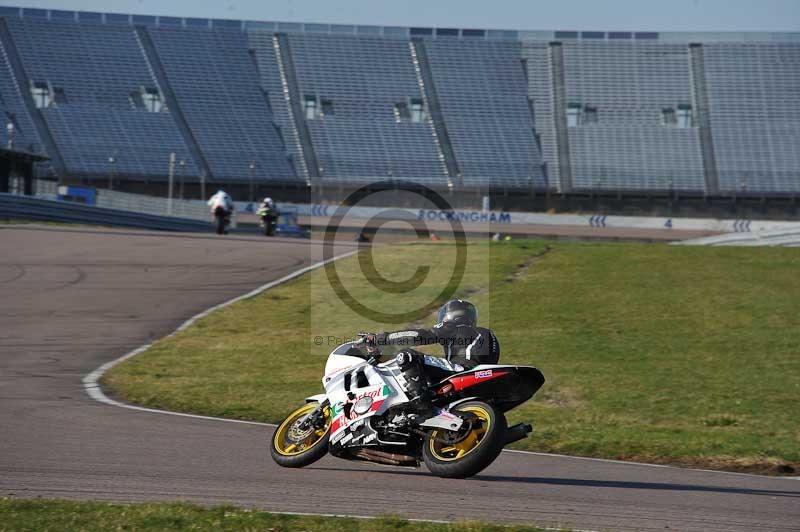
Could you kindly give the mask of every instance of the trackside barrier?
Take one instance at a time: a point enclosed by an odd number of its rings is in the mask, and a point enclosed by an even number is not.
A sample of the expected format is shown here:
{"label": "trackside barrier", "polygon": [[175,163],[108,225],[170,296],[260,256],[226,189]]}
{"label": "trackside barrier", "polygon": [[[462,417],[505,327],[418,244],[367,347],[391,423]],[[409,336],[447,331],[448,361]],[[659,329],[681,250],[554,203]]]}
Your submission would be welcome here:
{"label": "trackside barrier", "polygon": [[[615,216],[600,214],[549,214],[514,212],[464,210],[404,209],[390,209],[392,216],[406,218],[410,220],[439,221],[457,220],[463,223],[487,223],[509,225],[579,226],[601,228],[651,229],[704,231],[726,233],[747,233],[767,230],[800,228],[800,222],[784,221],[768,221],[733,219],[721,219]],[[333,216],[337,209],[338,205],[312,204],[281,204],[296,208],[299,215],[305,216],[324,217]],[[379,218],[390,210],[384,207],[352,207],[347,212],[347,216],[355,218]]]}
{"label": "trackside barrier", "polygon": [[0,193],[0,218],[79,223],[95,225],[184,232],[211,232],[212,227],[209,221],[203,221],[126,211],[34,197]]}
{"label": "trackside barrier", "polygon": [[101,207],[150,214],[160,216],[173,216],[182,218],[200,220],[208,222],[211,220],[209,208],[204,200],[185,200],[174,198],[170,210],[169,199],[162,197],[150,196],[103,189],[98,189],[97,200],[97,205]]}
{"label": "trackside barrier", "polygon": [[[143,195],[103,189],[98,189],[97,202],[98,206],[115,209],[146,213],[162,216],[174,216],[184,218],[207,221],[211,220],[210,210],[205,200],[181,199],[173,198],[170,212],[169,202],[167,198]],[[256,214],[261,202],[250,202],[234,201],[236,214]]]}
{"label": "trackside barrier", "polygon": [[[551,214],[470,210],[448,210],[375,207],[355,207],[349,208],[346,216],[356,218],[379,218],[389,211],[393,217],[402,217],[410,220],[433,221],[447,221],[455,219],[463,223],[487,223],[505,225],[579,226],[601,228],[652,229],[702,231],[724,233],[754,233],[779,229],[800,229],[800,221],[766,221],[743,219],[723,219],[616,216],[595,213],[581,214]],[[97,199],[99,207],[150,214],[163,217],[168,217],[168,202],[166,198],[99,189]],[[171,216],[210,222],[209,210],[204,200],[187,200],[173,199]],[[278,209],[295,211],[299,216],[329,217],[335,214],[339,206],[334,204],[301,204],[277,202]],[[259,202],[240,202],[235,202],[237,214],[253,214],[257,211]],[[46,193],[39,197],[54,197]]]}

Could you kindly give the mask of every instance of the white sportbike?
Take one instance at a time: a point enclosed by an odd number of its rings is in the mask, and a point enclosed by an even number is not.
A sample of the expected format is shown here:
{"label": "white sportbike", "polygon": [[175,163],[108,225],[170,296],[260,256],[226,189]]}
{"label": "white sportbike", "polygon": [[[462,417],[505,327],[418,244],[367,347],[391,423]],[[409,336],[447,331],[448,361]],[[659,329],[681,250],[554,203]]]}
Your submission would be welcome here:
{"label": "white sportbike", "polygon": [[[363,340],[341,344],[329,355],[322,382],[326,392],[307,398],[305,405],[292,412],[277,428],[272,438],[271,455],[280,466],[298,468],[312,464],[328,453],[347,460],[362,460],[400,466],[418,466],[422,460],[432,473],[440,477],[461,478],[473,476],[491,464],[506,445],[528,436],[533,427],[521,423],[508,428],[504,413],[528,400],[542,387],[545,378],[535,367],[503,365],[482,365],[447,377],[431,386],[434,396],[423,404],[406,396],[407,383],[402,370],[394,358],[380,364],[380,351],[367,352]],[[434,367],[440,359],[425,356],[426,363]]]}

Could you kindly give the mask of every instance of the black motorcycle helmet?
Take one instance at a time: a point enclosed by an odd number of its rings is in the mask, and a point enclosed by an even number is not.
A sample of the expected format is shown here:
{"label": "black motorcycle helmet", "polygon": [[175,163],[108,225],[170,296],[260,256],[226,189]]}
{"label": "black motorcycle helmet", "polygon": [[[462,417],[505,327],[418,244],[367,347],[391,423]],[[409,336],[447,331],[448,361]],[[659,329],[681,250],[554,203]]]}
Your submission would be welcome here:
{"label": "black motorcycle helmet", "polygon": [[441,307],[438,314],[438,323],[445,324],[465,325],[473,327],[477,326],[478,316],[478,310],[473,304],[465,300],[456,299],[448,302]]}

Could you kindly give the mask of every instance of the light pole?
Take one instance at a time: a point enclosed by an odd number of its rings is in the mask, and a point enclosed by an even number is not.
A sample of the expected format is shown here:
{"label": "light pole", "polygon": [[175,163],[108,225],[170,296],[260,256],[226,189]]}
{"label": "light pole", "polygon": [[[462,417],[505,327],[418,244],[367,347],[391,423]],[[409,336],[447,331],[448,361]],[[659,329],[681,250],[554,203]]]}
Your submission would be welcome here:
{"label": "light pole", "polygon": [[252,161],[249,166],[249,201],[252,202],[254,201],[254,179],[255,161]]}
{"label": "light pole", "polygon": [[173,189],[174,175],[176,154],[173,152],[171,152],[169,157],[168,178],[168,190],[167,213],[169,215],[171,215],[173,211]]}
{"label": "light pole", "polygon": [[325,168],[322,166],[318,166],[318,178],[315,183],[312,179],[308,181],[311,187],[311,198],[315,203],[322,204],[325,195],[324,186],[324,176]]}
{"label": "light pole", "polygon": [[185,162],[184,158],[179,161],[179,197],[182,201],[184,198],[184,180]]}
{"label": "light pole", "polygon": [[108,189],[113,191],[113,183],[115,175],[115,170],[116,160],[114,156],[108,156],[108,160],[110,167],[109,180]]}
{"label": "light pole", "polygon": [[8,139],[7,144],[8,149],[13,149],[13,137],[15,128],[13,122],[9,121],[6,127]]}

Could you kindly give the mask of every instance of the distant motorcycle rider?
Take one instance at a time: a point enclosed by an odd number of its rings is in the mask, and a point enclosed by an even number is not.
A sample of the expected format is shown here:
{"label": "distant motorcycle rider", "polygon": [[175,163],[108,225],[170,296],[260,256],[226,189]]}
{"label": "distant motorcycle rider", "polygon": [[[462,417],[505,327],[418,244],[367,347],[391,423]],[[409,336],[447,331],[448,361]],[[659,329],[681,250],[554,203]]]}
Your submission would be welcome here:
{"label": "distant motorcycle rider", "polygon": [[262,202],[257,212],[257,216],[260,218],[262,227],[267,236],[274,236],[275,227],[278,217],[278,212],[275,204],[271,197],[265,197]]}
{"label": "distant motorcycle rider", "polygon": [[216,208],[221,208],[228,216],[232,213],[234,208],[234,204],[232,199],[224,190],[220,189],[207,201],[207,205],[211,208],[211,214],[216,214]]}
{"label": "distant motorcycle rider", "polygon": [[[468,301],[457,299],[448,302],[439,309],[438,322],[432,329],[414,329],[382,333],[366,336],[365,340],[368,350],[374,350],[383,345],[398,345],[409,346],[396,355],[396,360],[402,371],[406,384],[406,392],[410,399],[427,399],[430,395],[428,380],[435,383],[451,374],[467,370],[482,364],[497,364],[500,354],[500,344],[494,332],[487,328],[477,327],[478,317],[477,308]],[[412,348],[432,344],[440,344],[444,352],[444,358],[428,356]]]}
{"label": "distant motorcycle rider", "polygon": [[226,233],[225,228],[229,222],[234,210],[234,203],[231,197],[223,190],[219,189],[208,201],[207,204],[210,208],[212,214],[216,221],[217,229],[217,233],[219,234]]}

